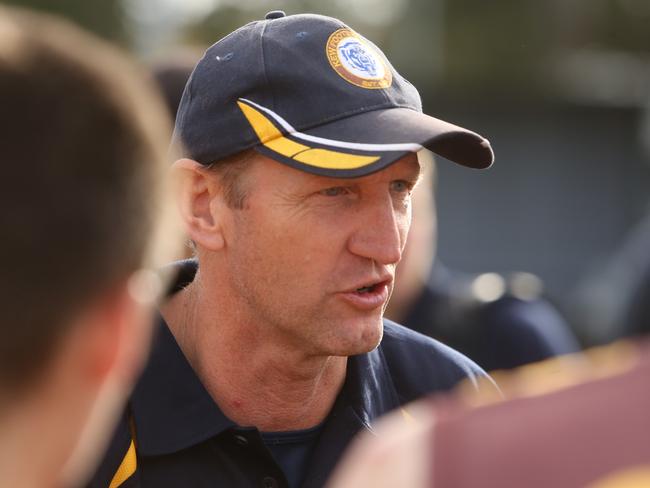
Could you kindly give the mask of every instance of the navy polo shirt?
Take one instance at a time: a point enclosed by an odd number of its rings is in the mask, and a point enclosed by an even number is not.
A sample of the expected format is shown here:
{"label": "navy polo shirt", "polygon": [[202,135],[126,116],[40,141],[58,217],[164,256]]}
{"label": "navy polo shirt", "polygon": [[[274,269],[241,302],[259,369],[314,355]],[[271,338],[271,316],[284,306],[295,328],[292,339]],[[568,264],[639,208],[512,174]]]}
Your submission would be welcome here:
{"label": "navy polo shirt", "polygon": [[[224,415],[203,386],[179,347],[165,322],[161,318],[156,333],[150,359],[135,389],[105,458],[89,486],[105,488],[109,486],[134,436],[137,468],[120,487],[180,487],[292,487],[286,476],[296,480],[296,472],[287,473],[267,445],[263,436],[256,428],[238,426]],[[368,353],[349,358],[346,379],[331,411],[305,451],[299,456],[303,465],[298,474],[303,488],[322,487],[353,436],[362,430],[370,430],[372,421],[383,414],[428,393],[448,390],[464,379],[474,382],[485,373],[469,359],[436,341],[386,320],[383,340],[378,348]]]}

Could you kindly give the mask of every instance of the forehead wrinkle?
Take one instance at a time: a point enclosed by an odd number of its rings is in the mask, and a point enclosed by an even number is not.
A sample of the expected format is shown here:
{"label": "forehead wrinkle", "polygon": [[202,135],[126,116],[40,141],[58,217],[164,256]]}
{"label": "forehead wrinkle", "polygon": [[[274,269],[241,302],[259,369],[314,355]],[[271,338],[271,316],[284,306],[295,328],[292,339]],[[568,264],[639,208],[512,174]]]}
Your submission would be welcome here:
{"label": "forehead wrinkle", "polygon": [[288,190],[283,188],[274,188],[271,193],[275,201],[270,205],[275,206],[281,206],[294,205],[299,203],[304,200],[306,195],[302,192],[292,189]]}

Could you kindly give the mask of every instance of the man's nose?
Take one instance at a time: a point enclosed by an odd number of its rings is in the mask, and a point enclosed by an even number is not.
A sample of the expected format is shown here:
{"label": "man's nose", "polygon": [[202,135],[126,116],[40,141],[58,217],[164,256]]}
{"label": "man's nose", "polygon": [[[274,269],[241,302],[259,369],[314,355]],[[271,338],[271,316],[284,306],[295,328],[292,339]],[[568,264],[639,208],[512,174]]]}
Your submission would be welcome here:
{"label": "man's nose", "polygon": [[392,200],[389,196],[381,201],[373,201],[357,214],[356,230],[349,239],[348,248],[353,254],[374,260],[381,264],[395,264],[400,261],[409,224],[409,217],[407,212],[396,211]]}

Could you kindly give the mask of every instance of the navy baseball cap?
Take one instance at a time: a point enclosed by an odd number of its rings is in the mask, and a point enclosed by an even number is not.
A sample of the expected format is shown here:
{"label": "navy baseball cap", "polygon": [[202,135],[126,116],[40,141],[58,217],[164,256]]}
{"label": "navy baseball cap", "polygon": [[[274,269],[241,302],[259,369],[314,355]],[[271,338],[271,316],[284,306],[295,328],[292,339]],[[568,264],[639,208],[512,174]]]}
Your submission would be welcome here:
{"label": "navy baseball cap", "polygon": [[176,120],[174,139],[180,146],[184,156],[206,165],[250,148],[289,166],[315,174],[337,177],[358,177],[383,169],[408,153],[425,148],[456,163],[473,168],[486,168],[492,164],[494,155],[488,141],[476,133],[424,114],[417,90],[395,70],[380,50],[372,43],[337,19],[313,14],[287,15],[280,11],[272,11],[264,19],[247,24],[212,45],[197,64],[184,90]]}

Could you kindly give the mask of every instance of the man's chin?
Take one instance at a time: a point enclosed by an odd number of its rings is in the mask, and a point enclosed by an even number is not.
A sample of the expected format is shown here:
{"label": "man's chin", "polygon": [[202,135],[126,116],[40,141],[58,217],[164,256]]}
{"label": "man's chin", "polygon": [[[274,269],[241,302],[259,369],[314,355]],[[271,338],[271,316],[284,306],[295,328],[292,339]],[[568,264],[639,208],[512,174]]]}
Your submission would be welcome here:
{"label": "man's chin", "polygon": [[383,336],[383,321],[380,317],[372,320],[366,319],[359,323],[350,324],[349,333],[342,338],[341,345],[341,356],[349,356],[367,353],[375,349],[379,344]]}

